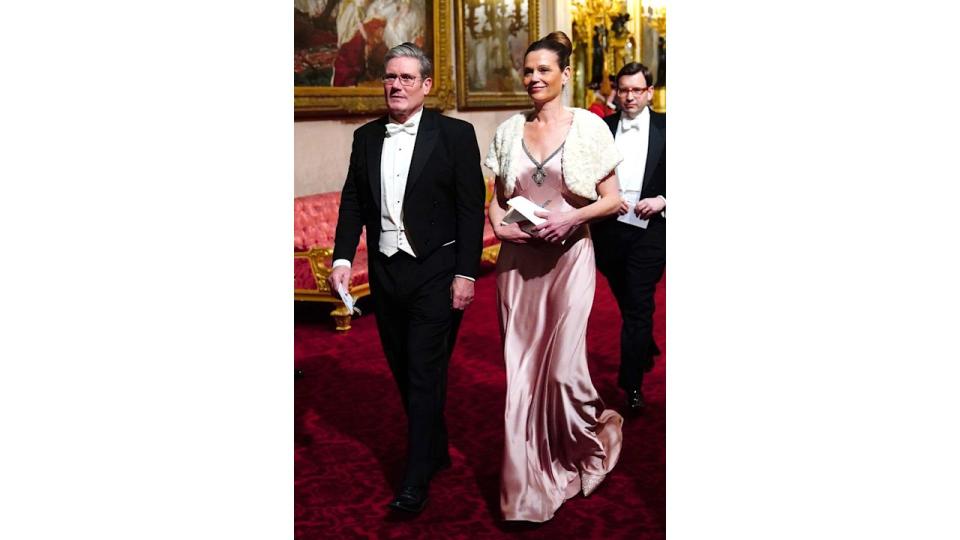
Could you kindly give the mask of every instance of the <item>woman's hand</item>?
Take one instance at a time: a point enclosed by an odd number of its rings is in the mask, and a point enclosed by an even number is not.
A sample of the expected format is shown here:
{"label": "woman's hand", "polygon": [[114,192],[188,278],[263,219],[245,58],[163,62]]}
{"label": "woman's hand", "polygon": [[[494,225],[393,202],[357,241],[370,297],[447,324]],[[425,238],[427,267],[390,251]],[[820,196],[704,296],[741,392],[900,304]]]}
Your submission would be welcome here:
{"label": "woman's hand", "polygon": [[620,204],[617,211],[619,215],[623,215],[627,214],[630,210],[630,206],[625,199],[621,199]]}
{"label": "woman's hand", "polygon": [[506,241],[521,244],[527,243],[534,237],[521,229],[517,223],[505,224],[500,223],[493,228],[495,236],[502,241]]}
{"label": "woman's hand", "polygon": [[540,238],[551,243],[560,243],[567,239],[583,222],[578,211],[558,212],[535,211],[535,215],[546,219],[546,222],[534,228],[535,234]]}

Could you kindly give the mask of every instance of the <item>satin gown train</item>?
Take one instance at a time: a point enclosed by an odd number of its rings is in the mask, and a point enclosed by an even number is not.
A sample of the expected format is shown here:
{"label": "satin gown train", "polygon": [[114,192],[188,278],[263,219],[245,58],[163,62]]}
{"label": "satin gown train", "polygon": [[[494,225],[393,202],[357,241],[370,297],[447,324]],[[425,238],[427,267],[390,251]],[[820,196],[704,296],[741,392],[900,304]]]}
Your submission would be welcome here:
{"label": "satin gown train", "polygon": [[[621,451],[623,418],[615,410],[607,409],[593,386],[588,369],[586,351],[586,328],[594,297],[596,273],[593,246],[588,227],[582,226],[561,246],[538,241],[525,244],[503,242],[497,264],[498,308],[507,378],[505,416],[505,443],[501,483],[501,509],[506,520],[549,521],[564,501],[582,491],[587,496],[614,467]],[[555,158],[543,165],[546,177],[539,186],[533,179],[536,166],[525,155],[526,165],[518,178],[514,195],[521,195],[552,210],[568,210],[590,203],[567,189],[562,179],[561,159]]]}

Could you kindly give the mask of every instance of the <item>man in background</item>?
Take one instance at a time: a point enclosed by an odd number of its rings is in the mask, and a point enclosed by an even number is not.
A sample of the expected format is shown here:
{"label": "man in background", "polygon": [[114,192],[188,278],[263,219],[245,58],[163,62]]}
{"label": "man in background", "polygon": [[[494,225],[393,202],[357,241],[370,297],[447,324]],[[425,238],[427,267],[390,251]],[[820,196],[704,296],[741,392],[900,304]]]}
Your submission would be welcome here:
{"label": "man in background", "polygon": [[[652,111],[648,106],[653,96],[653,82],[649,69],[641,64],[634,62],[625,65],[616,76],[616,92],[622,112],[604,118],[614,136],[614,142],[625,158],[616,169],[624,199],[620,210],[621,218],[610,218],[591,225],[598,269],[605,275],[616,298],[622,315],[621,356],[618,384],[625,391],[629,410],[637,413],[645,407],[642,391],[643,374],[652,369],[655,356],[660,353],[653,336],[654,293],[665,268],[665,115]],[[627,220],[622,217],[632,212],[637,219]]]}

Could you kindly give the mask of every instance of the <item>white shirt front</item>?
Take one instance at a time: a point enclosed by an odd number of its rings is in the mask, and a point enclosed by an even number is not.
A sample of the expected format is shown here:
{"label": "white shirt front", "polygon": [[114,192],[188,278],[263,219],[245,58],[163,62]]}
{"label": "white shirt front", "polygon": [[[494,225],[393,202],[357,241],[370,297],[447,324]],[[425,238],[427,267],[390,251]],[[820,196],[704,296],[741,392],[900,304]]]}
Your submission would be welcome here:
{"label": "white shirt front", "polygon": [[[406,235],[402,219],[402,209],[407,179],[418,128],[423,110],[422,106],[403,126],[403,130],[392,134],[388,132],[385,136],[381,156],[381,231],[378,249],[388,257],[401,250],[415,257],[415,254]],[[348,259],[336,259],[330,268],[342,266],[352,267]],[[392,120],[389,124],[398,124]]]}
{"label": "white shirt front", "polygon": [[[381,155],[381,231],[378,249],[387,256],[391,256],[400,250],[416,257],[407,237],[403,223],[403,200],[418,129],[423,110],[422,106],[403,126],[403,130],[389,129],[385,137]],[[351,267],[350,261],[346,259],[336,259],[330,268],[342,266]],[[475,282],[473,277],[457,274],[455,275]],[[456,241],[450,241],[442,247],[449,246]]]}
{"label": "white shirt front", "polygon": [[381,232],[379,242],[379,250],[387,256],[392,256],[398,251],[403,251],[412,256],[416,256],[407,238],[403,221],[403,200],[419,123],[423,112],[422,108],[407,120],[404,130],[385,136],[381,156]]}
{"label": "white shirt front", "polygon": [[626,114],[622,114],[618,125],[615,140],[615,145],[624,157],[623,161],[617,166],[616,170],[620,185],[621,191],[641,191],[645,170],[648,150],[650,117],[649,109],[645,107],[633,120],[627,118]]}

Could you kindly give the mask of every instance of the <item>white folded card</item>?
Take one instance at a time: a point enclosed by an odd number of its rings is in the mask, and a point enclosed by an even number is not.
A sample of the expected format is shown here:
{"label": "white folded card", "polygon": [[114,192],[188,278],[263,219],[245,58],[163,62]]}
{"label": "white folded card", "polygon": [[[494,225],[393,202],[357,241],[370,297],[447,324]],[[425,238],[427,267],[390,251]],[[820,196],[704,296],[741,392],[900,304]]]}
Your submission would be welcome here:
{"label": "white folded card", "polygon": [[632,190],[628,190],[621,193],[622,200],[625,200],[629,208],[627,213],[618,217],[617,220],[624,223],[645,229],[647,228],[649,220],[638,217],[635,211],[636,206],[640,196],[640,191]]}
{"label": "white folded card", "polygon": [[338,288],[338,292],[340,297],[346,308],[351,315],[355,313],[359,314],[359,309],[355,308],[355,299],[340,285]]}
{"label": "white folded card", "polygon": [[523,196],[517,196],[507,200],[507,205],[510,207],[502,220],[503,224],[518,223],[521,229],[529,234],[533,234],[532,228],[546,222],[544,218],[536,216],[534,212],[541,211],[549,211],[544,208],[536,204]]}

